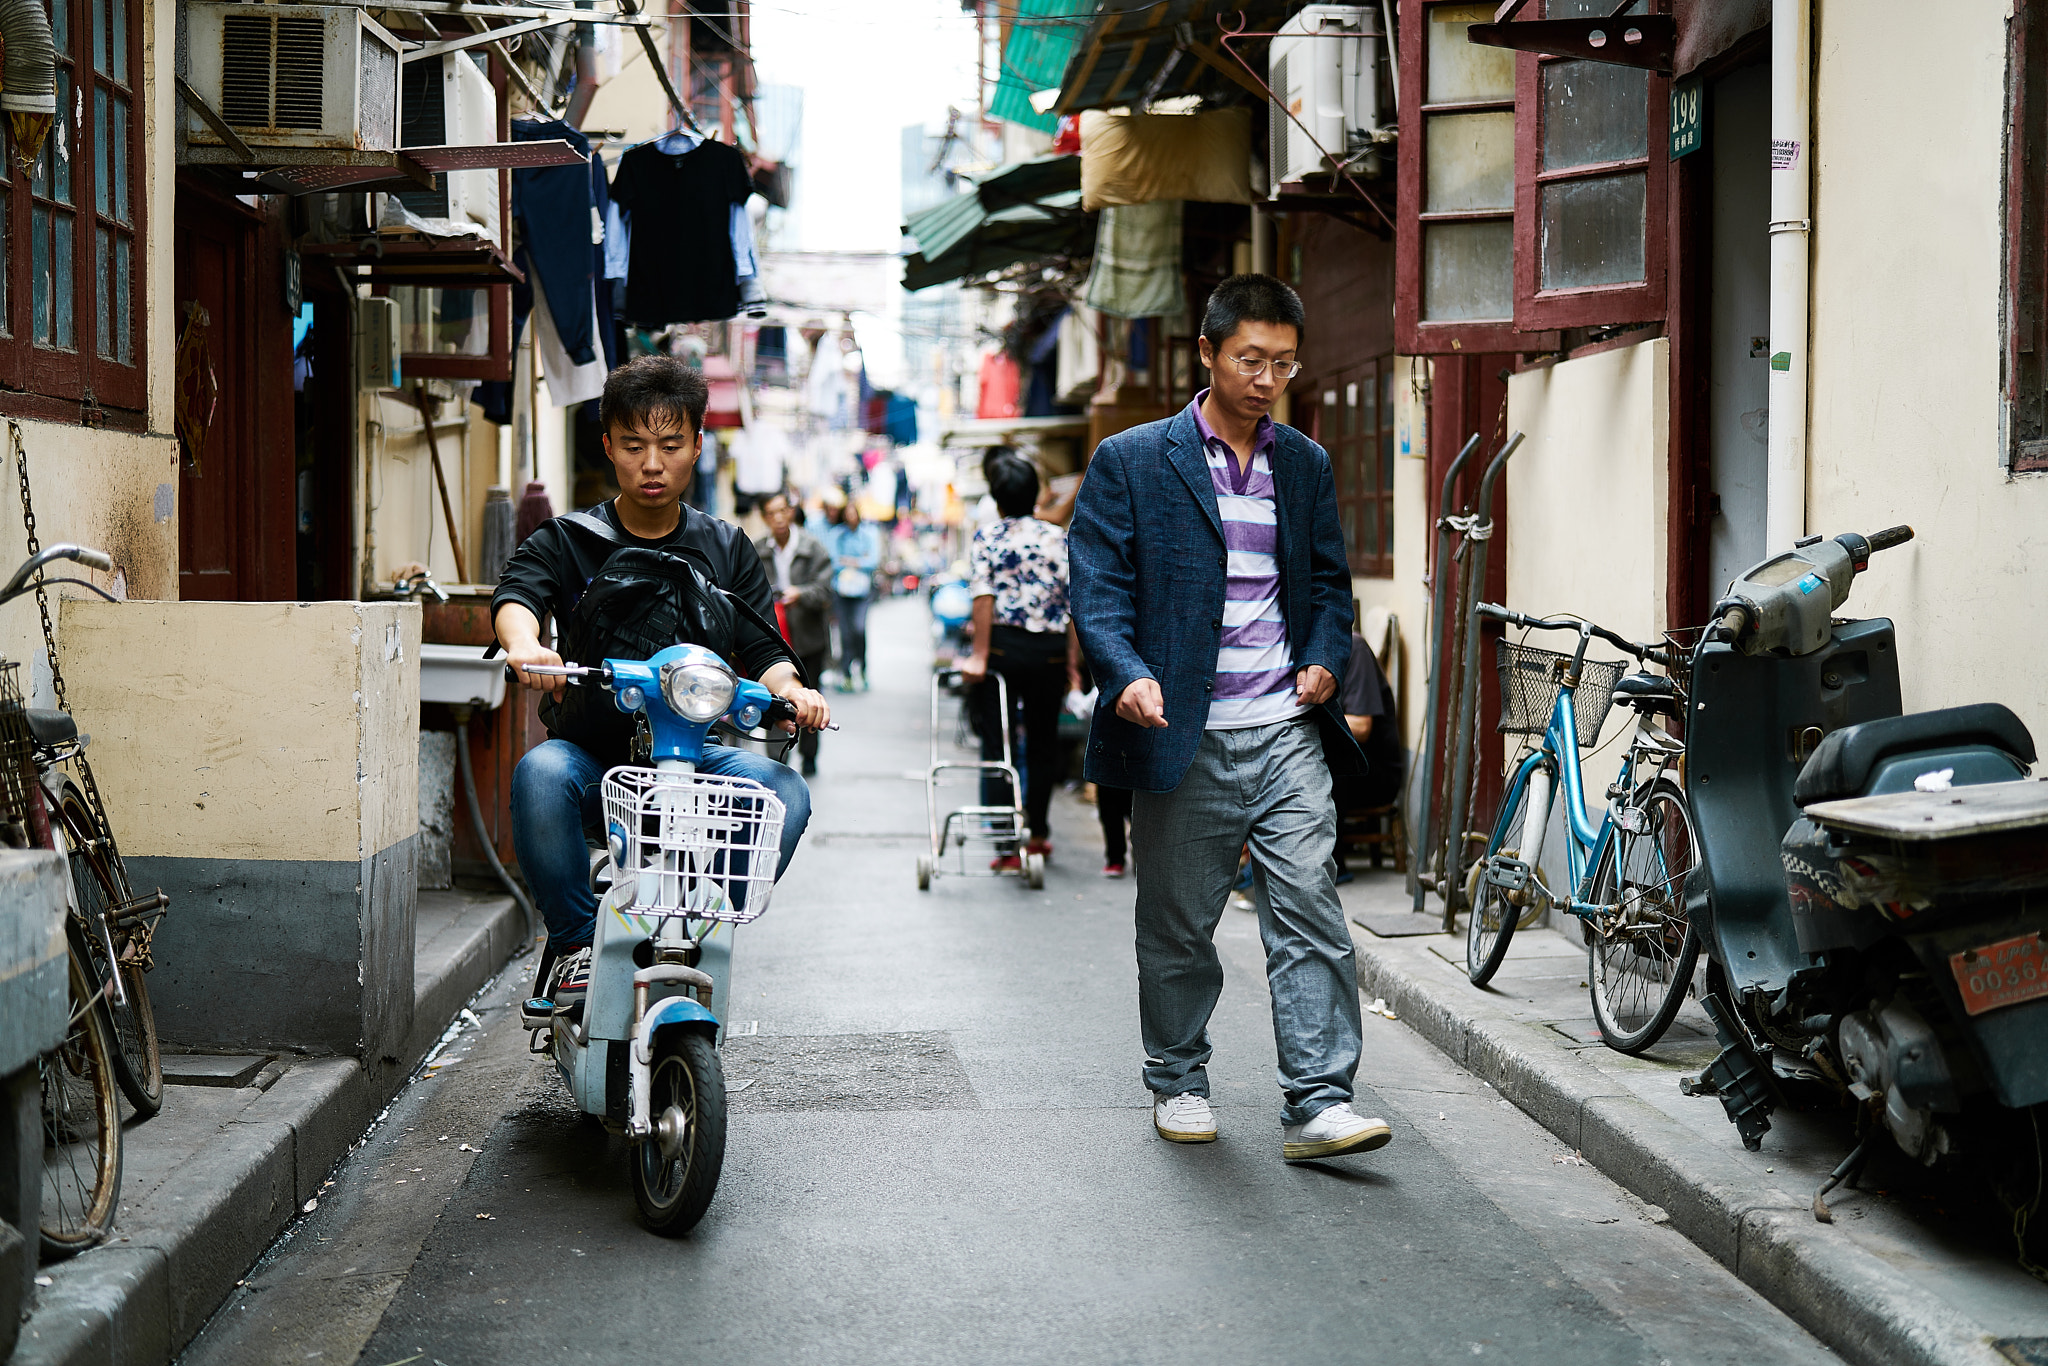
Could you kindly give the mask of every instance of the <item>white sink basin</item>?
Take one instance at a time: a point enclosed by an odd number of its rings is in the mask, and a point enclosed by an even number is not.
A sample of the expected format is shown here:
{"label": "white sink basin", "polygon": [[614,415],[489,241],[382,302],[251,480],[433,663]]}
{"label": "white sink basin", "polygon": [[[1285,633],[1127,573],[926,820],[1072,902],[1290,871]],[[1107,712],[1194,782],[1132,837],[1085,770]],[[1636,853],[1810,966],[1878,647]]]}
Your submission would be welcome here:
{"label": "white sink basin", "polygon": [[484,659],[485,647],[426,643],[421,646],[421,701],[457,705],[471,705],[493,710],[503,703],[508,688],[503,656]]}

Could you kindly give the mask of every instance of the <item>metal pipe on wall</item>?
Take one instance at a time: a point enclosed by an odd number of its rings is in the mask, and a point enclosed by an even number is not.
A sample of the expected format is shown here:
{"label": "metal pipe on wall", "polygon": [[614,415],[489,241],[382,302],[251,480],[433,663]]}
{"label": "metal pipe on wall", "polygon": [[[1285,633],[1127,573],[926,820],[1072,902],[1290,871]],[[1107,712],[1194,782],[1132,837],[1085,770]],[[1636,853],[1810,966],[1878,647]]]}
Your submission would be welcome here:
{"label": "metal pipe on wall", "polygon": [[1770,71],[1771,172],[1770,179],[1768,439],[1766,481],[1766,552],[1784,550],[1806,533],[1810,267],[1811,0],[1772,0]]}

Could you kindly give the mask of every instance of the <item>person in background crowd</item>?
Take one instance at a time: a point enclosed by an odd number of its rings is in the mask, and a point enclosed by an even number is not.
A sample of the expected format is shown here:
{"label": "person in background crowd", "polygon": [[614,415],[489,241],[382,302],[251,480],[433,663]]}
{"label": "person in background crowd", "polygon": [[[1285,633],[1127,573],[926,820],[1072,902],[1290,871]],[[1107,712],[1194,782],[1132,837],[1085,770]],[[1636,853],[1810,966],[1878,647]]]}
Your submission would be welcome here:
{"label": "person in background crowd", "polygon": [[1105,878],[1118,879],[1125,875],[1127,864],[1127,830],[1132,808],[1132,792],[1128,789],[1096,784],[1098,817],[1104,838],[1104,861],[1102,873]]}
{"label": "person in background crowd", "polygon": [[[796,526],[802,508],[787,490],[768,494],[758,505],[769,532],[754,543],[776,595],[788,642],[796,654],[809,681],[814,687],[830,660],[833,562],[830,554],[817,538]],[[798,746],[803,777],[815,776],[820,733],[808,729],[801,733]]]}
{"label": "person in background crowd", "polygon": [[[972,655],[961,664],[963,680],[975,688],[983,760],[1000,760],[1009,719],[999,708],[998,689],[986,680],[992,670],[1004,679],[1014,704],[1021,705],[1025,729],[1025,813],[1030,836],[1023,852],[1050,856],[1048,808],[1058,769],[1058,719],[1064,695],[1080,687],[1080,651],[1068,613],[1068,566],[1066,536],[1061,529],[1032,517],[1039,490],[1038,474],[1029,463],[1011,454],[990,463],[990,484],[1001,518],[975,532],[970,553],[973,637]],[[983,779],[983,805],[1006,805],[1013,801],[1007,778],[992,774]],[[999,853],[993,868],[1016,868],[1021,857],[1014,851]]]}
{"label": "person in background crowd", "polygon": [[[866,619],[874,585],[874,574],[881,564],[882,540],[874,527],[863,524],[857,502],[848,499],[839,525],[828,530],[824,539],[834,563],[833,589],[840,635],[840,690],[867,690]],[[853,680],[856,669],[860,675],[858,684]]]}
{"label": "person in background crowd", "polygon": [[[1387,807],[1397,801],[1406,772],[1406,757],[1394,712],[1392,690],[1369,644],[1355,631],[1351,638],[1351,658],[1337,697],[1349,731],[1365,752],[1369,767],[1365,777],[1340,780],[1335,785],[1334,802],[1340,812]],[[1337,882],[1346,883],[1354,879],[1340,852]]]}
{"label": "person in background crowd", "polygon": [[1331,780],[1364,771],[1364,758],[1333,701],[1349,659],[1350,579],[1330,460],[1324,449],[1269,415],[1298,365],[1306,314],[1296,292],[1270,275],[1235,275],[1219,284],[1206,303],[1198,346],[1211,383],[1179,413],[1100,442],[1081,486],[1072,529],[1074,617],[1100,690],[1086,760],[1090,781],[1134,788],[1132,842],[1137,861],[1136,941],[1144,1082],[1154,1094],[1154,1129],[1169,1142],[1213,1142],[1218,1130],[1208,1099],[1209,1025],[1224,979],[1214,939],[1244,844],[1256,853],[1255,903],[1266,954],[1279,1066],[1283,1160],[1298,1161],[1373,1150],[1390,1140],[1390,1125],[1352,1110],[1363,1033],[1353,942],[1333,881],[1336,826]]}

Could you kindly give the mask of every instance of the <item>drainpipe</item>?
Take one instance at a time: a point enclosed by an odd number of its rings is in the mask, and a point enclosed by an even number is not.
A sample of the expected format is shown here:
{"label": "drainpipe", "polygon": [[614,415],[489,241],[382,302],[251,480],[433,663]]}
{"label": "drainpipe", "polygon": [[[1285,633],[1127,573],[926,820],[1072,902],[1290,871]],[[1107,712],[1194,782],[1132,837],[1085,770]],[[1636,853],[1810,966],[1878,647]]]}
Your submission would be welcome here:
{"label": "drainpipe", "polygon": [[4,73],[0,73],[0,110],[7,114],[17,145],[17,154],[25,168],[33,164],[55,118],[55,55],[48,15],[39,0],[0,0],[0,39],[5,45]]}
{"label": "drainpipe", "polygon": [[1788,549],[1806,531],[1810,262],[1811,0],[1772,0],[1771,84],[1770,269],[1767,481],[1766,486],[1766,553]]}

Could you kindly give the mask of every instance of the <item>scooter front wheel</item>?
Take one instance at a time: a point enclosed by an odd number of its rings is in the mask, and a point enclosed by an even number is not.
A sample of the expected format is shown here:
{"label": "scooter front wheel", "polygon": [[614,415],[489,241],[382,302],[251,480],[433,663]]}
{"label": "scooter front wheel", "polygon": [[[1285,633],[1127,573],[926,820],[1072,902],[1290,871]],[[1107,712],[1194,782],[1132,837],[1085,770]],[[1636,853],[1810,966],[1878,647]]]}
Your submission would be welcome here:
{"label": "scooter front wheel", "polygon": [[705,1033],[668,1027],[657,1034],[649,1081],[649,1114],[654,1133],[636,1144],[630,1158],[632,1187],[643,1221],[651,1231],[666,1236],[680,1236],[695,1226],[709,1206],[719,1177],[726,1137],[726,1093],[717,1050]]}

